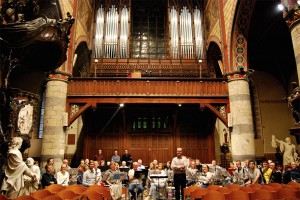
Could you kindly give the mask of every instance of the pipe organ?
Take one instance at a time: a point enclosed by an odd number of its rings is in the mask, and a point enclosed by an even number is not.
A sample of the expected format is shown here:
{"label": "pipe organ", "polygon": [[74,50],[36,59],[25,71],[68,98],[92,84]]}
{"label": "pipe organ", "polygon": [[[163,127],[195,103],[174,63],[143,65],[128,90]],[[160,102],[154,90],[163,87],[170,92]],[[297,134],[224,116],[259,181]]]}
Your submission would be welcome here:
{"label": "pipe organ", "polygon": [[97,58],[101,57],[102,55],[102,48],[104,32],[103,33],[104,21],[104,10],[101,5],[101,7],[97,10],[96,27],[95,41],[94,43],[95,47],[94,48],[94,57]]}
{"label": "pipe organ", "polygon": [[[94,46],[94,58],[100,58],[102,57],[107,58],[127,58],[128,52],[128,46],[129,24],[129,18],[128,9],[125,5],[122,9],[118,10],[116,6],[112,5],[106,12],[101,5],[97,11],[96,26],[96,32]],[[118,40],[119,37],[119,42]]]}
{"label": "pipe organ", "polygon": [[200,10],[196,7],[194,10],[194,23],[195,37],[196,55],[198,59],[202,59],[204,58],[203,51],[203,46],[204,48],[203,41],[203,36],[202,23]]}
{"label": "pipe organ", "polygon": [[[164,39],[167,44],[164,48],[169,49],[166,58],[169,57],[172,59],[195,59],[197,60],[204,59],[203,31],[202,13],[198,7],[202,7],[197,3],[194,5],[188,1],[180,4],[173,1],[169,3],[169,9],[165,11],[168,15],[168,27],[164,27],[168,36]],[[126,6],[125,4],[121,5],[116,5],[112,4],[108,5],[104,8],[105,5],[99,6],[96,19],[96,32],[94,44],[94,58],[129,58],[130,54],[129,52],[134,50],[128,47],[135,48],[135,46],[130,44],[130,40],[132,40],[130,30],[131,21],[136,19],[130,19],[130,12],[133,12],[131,3],[132,5],[136,2],[133,0]],[[149,45],[151,46],[148,40]]]}
{"label": "pipe organ", "polygon": [[173,6],[170,13],[170,27],[171,49],[171,55],[173,59],[179,59],[179,44],[178,27],[178,19],[177,14],[178,16],[176,9],[175,10]]}
{"label": "pipe organ", "polygon": [[[171,55],[174,60],[179,58],[186,59],[203,59],[203,46],[202,25],[201,14],[199,8],[195,7],[194,11],[190,11],[185,5],[181,10],[180,8],[179,21],[178,18],[178,11],[173,6],[170,10],[170,35]],[[194,43],[196,48],[194,50]],[[177,28],[179,23],[179,29]]]}

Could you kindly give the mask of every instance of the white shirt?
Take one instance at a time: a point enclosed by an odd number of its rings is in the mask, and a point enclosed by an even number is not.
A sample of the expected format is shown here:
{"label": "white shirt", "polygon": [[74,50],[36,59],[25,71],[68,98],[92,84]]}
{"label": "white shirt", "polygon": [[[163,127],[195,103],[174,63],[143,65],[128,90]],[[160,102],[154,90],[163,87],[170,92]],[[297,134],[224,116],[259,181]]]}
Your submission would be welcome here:
{"label": "white shirt", "polygon": [[[187,168],[188,168],[189,162],[189,160],[184,156],[179,157],[181,158],[175,157],[174,157],[171,164],[171,168],[173,169],[174,174],[181,174],[185,173]],[[183,165],[185,166],[185,169],[181,169],[182,164]]]}
{"label": "white shirt", "polygon": [[57,184],[65,186],[68,186],[69,180],[69,174],[66,170],[64,174],[63,174],[60,170],[57,174],[56,180],[57,178]]}
{"label": "white shirt", "polygon": [[203,174],[199,176],[199,181],[204,184],[209,184],[210,180],[211,181],[213,174],[211,172],[207,172],[205,175],[203,172]]}

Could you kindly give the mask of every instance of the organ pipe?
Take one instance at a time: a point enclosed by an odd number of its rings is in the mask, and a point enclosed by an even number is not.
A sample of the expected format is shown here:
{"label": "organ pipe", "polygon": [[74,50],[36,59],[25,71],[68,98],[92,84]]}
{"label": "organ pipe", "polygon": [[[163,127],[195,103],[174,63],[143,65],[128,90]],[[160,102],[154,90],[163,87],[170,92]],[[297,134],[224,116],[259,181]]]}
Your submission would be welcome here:
{"label": "organ pipe", "polygon": [[170,12],[171,18],[170,16],[171,21],[170,25],[171,41],[171,50],[172,58],[177,59],[179,58],[179,45],[178,40],[179,42],[178,33],[178,21],[177,12],[175,8],[174,10],[174,6],[173,6]]}
{"label": "organ pipe", "polygon": [[104,18],[104,11],[102,7],[102,6],[98,9],[97,13],[96,26],[95,45],[94,43],[95,47],[94,57],[97,58],[101,57],[102,55],[103,36]]}
{"label": "organ pipe", "polygon": [[129,30],[128,25],[128,10],[125,5],[121,12],[121,22],[120,39],[120,58],[125,58],[127,57],[128,39]]}
{"label": "organ pipe", "polygon": [[183,58],[186,59],[192,59],[193,57],[193,46],[192,27],[191,14],[187,8],[188,7],[183,7],[183,9],[181,9],[180,19],[180,23],[181,41],[181,53]]}
{"label": "organ pipe", "polygon": [[[120,38],[120,58],[126,58],[128,54],[128,43],[129,27],[128,22],[129,14],[128,9],[125,5],[122,10],[119,12],[118,11],[115,5],[112,5],[106,13],[102,7],[102,6],[98,9],[97,14],[96,24],[95,47],[95,52],[94,54],[95,58],[105,57],[106,58],[116,58],[118,55],[118,35]],[[118,23],[119,14],[120,14],[120,27]],[[106,22],[104,19],[106,15]]]}
{"label": "organ pipe", "polygon": [[194,10],[194,22],[195,36],[196,50],[196,54],[198,58],[199,59],[203,59],[203,46],[202,27],[202,23],[200,10],[196,7]]}
{"label": "organ pipe", "polygon": [[[202,32],[203,32],[202,28],[201,13],[199,9],[196,6],[194,10],[193,16],[189,10],[184,6],[180,11],[179,20],[177,12],[173,5],[170,12],[170,35],[171,57],[178,60],[180,53],[183,59],[194,59],[194,50],[198,59],[202,59],[203,55],[203,41]],[[195,37],[196,49],[194,49],[193,40],[193,30],[194,28]],[[192,24],[192,16],[194,23],[194,27]],[[178,21],[179,23],[179,31],[178,28]],[[179,33],[180,35],[180,41],[179,38]]]}
{"label": "organ pipe", "polygon": [[104,57],[109,58],[115,58],[117,55],[117,49],[118,31],[118,12],[116,7],[114,6],[116,5],[112,5],[112,6],[107,13],[106,28],[105,43],[104,41],[105,48]]}

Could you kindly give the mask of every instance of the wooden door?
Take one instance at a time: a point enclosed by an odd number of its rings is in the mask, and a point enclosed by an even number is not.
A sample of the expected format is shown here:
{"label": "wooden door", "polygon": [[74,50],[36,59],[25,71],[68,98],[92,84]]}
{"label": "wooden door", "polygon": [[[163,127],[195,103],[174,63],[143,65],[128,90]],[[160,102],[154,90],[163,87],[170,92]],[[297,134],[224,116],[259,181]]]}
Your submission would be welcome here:
{"label": "wooden door", "polygon": [[133,157],[133,160],[136,161],[139,159],[142,159],[144,164],[148,165],[151,162],[155,159],[159,162],[165,163],[172,158],[171,151],[172,153],[171,145],[172,147],[171,133],[131,133],[130,136],[130,142],[129,140],[130,146],[130,152]]}

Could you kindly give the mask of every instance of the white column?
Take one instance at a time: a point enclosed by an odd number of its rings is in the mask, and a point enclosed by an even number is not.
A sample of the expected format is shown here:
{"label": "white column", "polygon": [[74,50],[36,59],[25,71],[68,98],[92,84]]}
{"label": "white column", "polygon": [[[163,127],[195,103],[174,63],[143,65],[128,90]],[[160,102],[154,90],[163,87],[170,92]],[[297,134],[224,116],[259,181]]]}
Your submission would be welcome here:
{"label": "white column", "polygon": [[233,161],[239,160],[243,161],[247,159],[255,159],[255,151],[254,132],[253,119],[251,105],[250,95],[249,84],[246,78],[246,75],[238,74],[235,74],[228,76],[229,81],[228,83],[229,97],[230,107],[230,111],[232,115],[232,126],[231,139],[232,153]]}
{"label": "white column", "polygon": [[68,76],[60,74],[49,74],[48,81],[46,87],[46,99],[45,103],[44,124],[44,130],[42,140],[42,147],[41,154],[43,163],[50,158],[54,158],[55,166],[58,169],[61,163],[64,157],[65,149],[65,140],[66,134],[63,127],[63,118],[65,111],[66,107],[67,87],[67,82]]}

